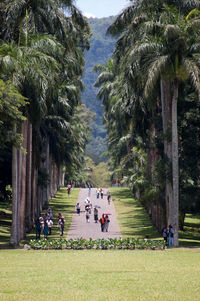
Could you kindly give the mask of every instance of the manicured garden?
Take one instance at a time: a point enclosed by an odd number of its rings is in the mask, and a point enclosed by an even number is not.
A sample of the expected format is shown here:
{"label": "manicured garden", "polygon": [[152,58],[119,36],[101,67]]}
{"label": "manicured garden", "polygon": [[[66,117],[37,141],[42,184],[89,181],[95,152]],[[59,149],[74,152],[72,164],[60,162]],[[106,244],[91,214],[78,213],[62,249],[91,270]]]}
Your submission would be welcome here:
{"label": "manicured garden", "polygon": [[[86,240],[82,238],[77,240],[70,240],[60,239],[56,219],[57,214],[61,211],[66,219],[65,234],[69,227],[79,191],[75,189],[69,197],[64,188],[57,193],[56,197],[49,203],[54,213],[55,225],[51,239],[46,240],[34,241],[35,235],[34,231],[28,235],[23,244],[29,244],[32,249],[22,250],[0,250],[0,300],[13,301],[23,300],[27,301],[47,299],[51,301],[70,300],[93,300],[97,301],[106,300],[137,300],[143,301],[155,300],[198,301],[200,292],[200,253],[199,249],[163,249],[161,236],[152,225],[146,212],[137,201],[133,199],[130,191],[126,188],[118,188],[112,189],[112,193],[123,239],[95,240]],[[189,216],[186,220],[186,230],[182,241],[189,242],[187,246],[193,246],[192,242],[196,242],[195,246],[198,246],[199,240],[198,232],[199,222],[198,217]],[[149,239],[143,239],[146,235]],[[194,234],[197,239],[194,241]]]}

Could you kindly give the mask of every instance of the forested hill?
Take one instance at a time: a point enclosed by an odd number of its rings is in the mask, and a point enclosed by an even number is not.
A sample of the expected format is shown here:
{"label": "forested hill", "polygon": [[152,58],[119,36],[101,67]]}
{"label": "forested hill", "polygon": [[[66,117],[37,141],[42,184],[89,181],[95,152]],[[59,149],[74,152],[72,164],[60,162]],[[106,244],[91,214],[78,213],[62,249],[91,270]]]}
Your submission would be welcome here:
{"label": "forested hill", "polygon": [[98,19],[96,18],[90,18],[89,21],[93,34],[91,39],[91,43],[90,50],[85,52],[85,61],[86,59],[85,67],[85,71],[83,79],[85,86],[85,90],[82,96],[83,102],[91,111],[96,113],[96,119],[93,128],[92,139],[87,148],[87,152],[97,163],[98,161],[97,157],[103,153],[106,149],[106,144],[105,139],[106,135],[106,131],[102,123],[102,112],[101,101],[97,99],[96,95],[97,93],[97,89],[93,87],[95,81],[98,75],[93,72],[94,66],[98,64],[102,64],[106,63],[111,56],[113,52],[115,41],[111,36],[106,36],[106,31],[109,25],[113,22],[115,17],[111,17]]}

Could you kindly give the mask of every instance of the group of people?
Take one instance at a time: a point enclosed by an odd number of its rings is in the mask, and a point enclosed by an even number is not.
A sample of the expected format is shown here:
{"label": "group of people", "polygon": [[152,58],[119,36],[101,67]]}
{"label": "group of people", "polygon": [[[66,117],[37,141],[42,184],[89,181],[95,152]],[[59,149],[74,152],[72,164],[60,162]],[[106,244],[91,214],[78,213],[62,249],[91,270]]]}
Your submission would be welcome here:
{"label": "group of people", "polygon": [[[51,235],[53,224],[53,214],[51,208],[49,208],[45,214],[44,217],[40,216],[36,221],[35,225],[36,231],[36,239],[40,239],[40,235],[43,234],[45,239],[46,237],[47,239],[48,235]],[[62,236],[64,231],[64,226],[65,220],[61,213],[59,213],[57,218],[58,220],[58,227],[60,232],[60,236]]]}
{"label": "group of people", "polygon": [[100,221],[101,227],[101,231],[104,232],[108,232],[108,228],[109,226],[110,220],[108,216],[109,215],[102,214],[102,216],[99,221]]}
{"label": "group of people", "polygon": [[97,200],[98,199],[101,197],[101,199],[103,199],[104,193],[102,188],[98,188],[96,191]]}
{"label": "group of people", "polygon": [[174,230],[172,226],[173,225],[169,225],[169,227],[164,227],[162,230],[162,234],[163,238],[167,245],[168,243],[169,247],[173,246]]}
{"label": "group of people", "polygon": [[[92,213],[92,209],[93,210],[94,218],[94,222],[96,223],[100,222],[101,226],[101,231],[104,232],[108,232],[109,223],[110,221],[108,215],[104,214],[102,216],[99,220],[98,216],[99,212],[98,213],[98,208],[100,208],[100,206],[94,206],[94,209],[89,198],[90,197],[87,197],[84,202],[85,210],[84,209],[85,213],[86,221],[88,223],[90,223],[90,217]],[[77,214],[80,215],[81,210],[81,206],[79,202],[77,202],[75,208]],[[108,190],[107,195],[108,204],[110,204],[111,196],[110,192]],[[100,190],[99,188],[99,192],[100,194]]]}

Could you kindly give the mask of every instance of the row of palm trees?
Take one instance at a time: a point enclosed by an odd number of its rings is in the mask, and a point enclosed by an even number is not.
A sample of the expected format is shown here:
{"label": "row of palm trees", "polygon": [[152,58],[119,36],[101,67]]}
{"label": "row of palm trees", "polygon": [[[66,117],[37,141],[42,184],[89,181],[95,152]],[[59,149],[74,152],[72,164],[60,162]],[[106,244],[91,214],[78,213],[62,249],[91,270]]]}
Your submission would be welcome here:
{"label": "row of palm trees", "polygon": [[[113,166],[116,172],[123,174],[134,187],[141,188],[142,184],[149,185],[148,194],[152,194],[151,203],[157,199],[161,205],[158,210],[158,215],[163,215],[160,207],[164,208],[165,218],[160,221],[159,228],[166,224],[172,224],[175,230],[174,241],[178,246],[179,208],[179,148],[180,140],[178,136],[177,117],[177,105],[179,98],[179,92],[185,85],[189,85],[191,90],[195,92],[195,98],[199,100],[200,94],[200,17],[199,11],[200,1],[194,0],[177,1],[173,0],[154,0],[150,1],[142,0],[136,0],[122,12],[108,29],[108,33],[118,37],[112,59],[104,66],[97,66],[95,70],[101,72],[95,84],[96,87],[100,87],[99,96],[103,101],[105,122],[108,132],[108,144]],[[166,199],[163,205],[162,199]]]}
{"label": "row of palm trees", "polygon": [[14,124],[13,129],[17,136],[22,137],[21,148],[13,140],[12,157],[12,210],[13,214],[12,223],[11,244],[17,244],[25,237],[25,233],[31,228],[42,208],[49,200],[63,183],[65,171],[78,169],[82,165],[84,148],[88,138],[89,127],[84,119],[84,107],[80,105],[80,94],[83,87],[81,79],[84,64],[83,51],[89,48],[90,29],[86,20],[74,5],[72,0],[34,0],[24,1],[14,0],[10,1],[4,0],[0,6],[0,14],[2,21],[0,32],[0,77],[4,82],[9,81],[25,99],[28,104],[21,108],[26,120]]}

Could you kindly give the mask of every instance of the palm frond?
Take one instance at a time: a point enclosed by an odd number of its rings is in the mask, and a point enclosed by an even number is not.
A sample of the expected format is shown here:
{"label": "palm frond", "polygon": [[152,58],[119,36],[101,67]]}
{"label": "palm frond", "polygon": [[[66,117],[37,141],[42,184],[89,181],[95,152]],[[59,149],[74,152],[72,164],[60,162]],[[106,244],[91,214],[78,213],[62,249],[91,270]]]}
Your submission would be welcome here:
{"label": "palm frond", "polygon": [[158,59],[157,57],[153,63],[152,63],[150,68],[148,72],[147,81],[145,87],[144,93],[145,97],[149,97],[148,96],[152,90],[152,86],[153,88],[156,84],[161,74],[165,69],[166,65],[169,63],[169,56],[167,55],[163,55],[165,56],[160,56]]}
{"label": "palm frond", "polygon": [[200,100],[200,70],[196,63],[191,59],[186,58],[183,60],[183,64],[188,73],[191,80],[193,84],[193,85],[198,93]]}

